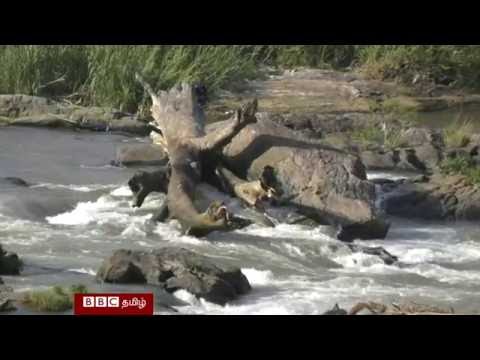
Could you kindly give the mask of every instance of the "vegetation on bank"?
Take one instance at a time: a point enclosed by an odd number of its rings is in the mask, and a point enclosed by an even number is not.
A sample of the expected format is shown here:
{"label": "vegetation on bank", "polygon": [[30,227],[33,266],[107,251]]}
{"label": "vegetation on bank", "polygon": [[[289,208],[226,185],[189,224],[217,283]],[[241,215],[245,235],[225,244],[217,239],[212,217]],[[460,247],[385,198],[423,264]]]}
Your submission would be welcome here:
{"label": "vegetation on bank", "polygon": [[57,286],[46,290],[40,291],[30,292],[25,295],[22,301],[22,304],[35,311],[46,312],[63,312],[73,309],[73,301],[74,294],[87,293],[87,288],[83,285],[74,285],[67,289]]}
{"label": "vegetation on bank", "polygon": [[259,45],[46,45],[0,45],[0,93],[21,93],[33,95],[58,96],[73,95],[70,99],[85,105],[113,106],[124,111],[135,112],[146,103],[147,99],[140,86],[135,82],[134,72],[141,72],[157,89],[165,89],[180,81],[203,82],[213,94],[219,89],[228,87],[240,80],[259,77],[261,65],[289,68],[301,66],[344,69],[351,67],[357,68],[374,78],[395,79],[411,83],[420,76],[441,83],[463,86],[480,86],[480,46],[476,45]]}
{"label": "vegetation on bank", "polygon": [[462,122],[460,119],[458,119],[444,129],[444,137],[445,145],[449,148],[462,148],[466,146],[470,143],[470,139],[471,135],[475,132],[475,128],[471,122],[467,120]]}
{"label": "vegetation on bank", "polygon": [[454,158],[449,158],[443,161],[441,165],[441,169],[444,174],[449,175],[460,175],[465,176],[468,182],[475,185],[480,186],[480,168],[475,162],[472,158],[465,156],[458,156]]}

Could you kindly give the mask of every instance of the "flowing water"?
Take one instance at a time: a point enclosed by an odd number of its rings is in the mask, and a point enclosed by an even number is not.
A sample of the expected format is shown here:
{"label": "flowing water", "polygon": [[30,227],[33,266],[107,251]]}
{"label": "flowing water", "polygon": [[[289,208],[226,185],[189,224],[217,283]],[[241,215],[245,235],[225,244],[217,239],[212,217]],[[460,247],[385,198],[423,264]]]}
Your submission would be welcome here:
{"label": "flowing water", "polygon": [[[337,303],[342,307],[348,308],[358,301],[379,301],[386,302],[412,300],[429,304],[452,306],[459,312],[475,313],[480,307],[478,296],[480,289],[480,235],[475,224],[446,224],[407,221],[392,219],[392,228],[386,240],[368,243],[384,247],[399,258],[400,265],[387,266],[377,257],[352,252],[332,238],[325,227],[313,228],[296,225],[279,225],[274,228],[263,228],[256,225],[231,233],[214,233],[203,239],[181,236],[176,223],[156,224],[150,221],[153,212],[164,200],[161,194],[151,195],[142,209],[132,209],[130,192],[126,183],[136,169],[117,168],[108,165],[114,158],[116,147],[126,142],[141,142],[147,140],[119,135],[18,128],[0,129],[0,177],[20,177],[36,185],[28,188],[0,183],[0,241],[7,250],[17,252],[23,259],[26,266],[21,276],[2,276],[5,282],[19,292],[56,285],[84,284],[93,290],[116,291],[155,291],[157,301],[156,312],[170,314],[172,307],[182,314],[321,314]],[[216,260],[241,267],[254,288],[251,293],[224,307],[196,299],[185,291],[180,291],[171,296],[151,287],[128,287],[97,284],[94,277],[103,260],[118,248],[150,249],[171,245],[179,245],[199,252]],[[402,177],[402,174],[371,174],[372,177]],[[23,309],[17,313],[29,313]]]}

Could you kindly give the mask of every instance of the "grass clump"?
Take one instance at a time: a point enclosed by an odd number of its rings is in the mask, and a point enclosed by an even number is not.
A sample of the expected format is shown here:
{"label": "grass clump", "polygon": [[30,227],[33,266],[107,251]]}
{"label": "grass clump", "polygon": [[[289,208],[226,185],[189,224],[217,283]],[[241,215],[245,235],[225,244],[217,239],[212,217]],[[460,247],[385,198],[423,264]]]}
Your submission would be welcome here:
{"label": "grass clump", "polygon": [[469,121],[467,120],[462,122],[458,121],[455,121],[444,130],[444,137],[445,145],[450,148],[461,148],[467,146],[470,142],[470,137],[474,132],[474,125]]}
{"label": "grass clump", "polygon": [[388,129],[387,131],[383,131],[381,126],[370,126],[365,128],[364,128],[353,131],[351,135],[352,140],[361,144],[365,146],[372,145],[380,145],[387,149],[395,149],[406,145],[401,129]]}
{"label": "grass clump", "polygon": [[460,175],[465,176],[468,182],[474,185],[480,185],[480,168],[476,164],[470,157],[464,156],[455,156],[457,157],[445,159],[442,163],[440,167],[443,174],[448,175]]}
{"label": "grass clump", "polygon": [[64,312],[73,308],[73,298],[75,293],[87,293],[87,288],[83,285],[74,285],[69,288],[63,288],[59,286],[56,286],[47,290],[30,292],[26,294],[22,301],[22,304],[33,310],[44,312]]}

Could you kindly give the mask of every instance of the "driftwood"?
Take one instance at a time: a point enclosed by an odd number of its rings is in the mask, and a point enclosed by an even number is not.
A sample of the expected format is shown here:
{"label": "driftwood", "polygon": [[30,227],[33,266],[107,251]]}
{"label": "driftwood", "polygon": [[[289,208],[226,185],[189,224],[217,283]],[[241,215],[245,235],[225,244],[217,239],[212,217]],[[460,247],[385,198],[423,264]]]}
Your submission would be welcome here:
{"label": "driftwood", "polygon": [[405,304],[397,304],[387,305],[379,303],[371,302],[366,303],[360,303],[355,305],[350,311],[347,315],[356,315],[365,310],[367,310],[373,315],[451,315],[455,314],[454,309],[450,308],[448,309],[442,308],[410,302]]}
{"label": "driftwood", "polygon": [[[207,178],[212,177],[211,170],[217,167],[212,165],[225,145],[247,125],[256,122],[257,100],[251,101],[237,111],[229,125],[210,133],[205,133],[205,116],[196,90],[191,85],[184,83],[166,92],[155,93],[151,87],[137,73],[137,79],[144,87],[152,99],[151,113],[155,121],[154,127],[158,136],[157,140],[169,157],[169,165],[152,174],[138,172],[128,184],[135,195],[134,206],[141,206],[146,196],[153,191],[167,192],[166,202],[156,218],[160,220],[169,218],[178,220],[186,233],[199,235],[203,235],[212,231],[230,229],[238,226],[238,221],[234,223],[234,218],[222,203],[212,202],[206,209],[198,209],[195,203],[196,187]],[[219,168],[217,174],[229,175],[219,180],[232,188],[234,193],[241,195],[247,193],[249,187],[255,189],[258,184],[244,184],[225,169]],[[255,196],[265,196],[260,189],[251,196],[242,196],[248,204],[255,205]]]}
{"label": "driftwood", "polygon": [[454,315],[455,313],[454,308],[444,308],[410,302],[399,304],[394,304],[388,305],[375,302],[363,302],[355,304],[350,311],[340,308],[338,304],[337,304],[330,310],[324,313],[323,315],[335,315],[339,316],[352,315],[357,315],[363,312],[368,312],[368,315],[412,315]]}

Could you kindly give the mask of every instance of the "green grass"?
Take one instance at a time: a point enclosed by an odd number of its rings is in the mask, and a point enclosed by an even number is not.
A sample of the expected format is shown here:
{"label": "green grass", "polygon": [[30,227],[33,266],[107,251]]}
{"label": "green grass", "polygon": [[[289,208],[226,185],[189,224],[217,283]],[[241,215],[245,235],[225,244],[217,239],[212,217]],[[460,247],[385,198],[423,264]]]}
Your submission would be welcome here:
{"label": "green grass", "polygon": [[[0,49],[0,93],[20,93],[32,95],[56,96],[77,93],[83,105],[112,106],[124,111],[135,112],[140,107],[145,106],[146,98],[142,88],[135,80],[135,72],[142,73],[156,89],[166,89],[181,81],[202,82],[214,93],[219,89],[238,80],[255,77],[258,71],[257,60],[261,50],[258,46],[170,45],[134,45],[92,46],[54,45],[49,46],[31,45],[8,46],[2,45]],[[64,79],[46,87],[45,85],[59,79]]]}
{"label": "green grass", "polygon": [[67,289],[57,286],[47,290],[42,291],[30,292],[25,295],[22,301],[22,304],[31,309],[36,311],[47,312],[64,312],[73,308],[73,295],[76,293],[87,293],[86,287],[82,285],[74,285]]}
{"label": "green grass", "polygon": [[389,79],[396,78],[404,82],[411,83],[414,78],[417,74],[425,75],[432,79],[438,79],[444,75],[448,75],[457,81],[460,85],[478,87],[480,84],[480,46],[476,45],[369,45],[358,48],[358,61],[361,65],[364,72],[371,77],[381,79]]}
{"label": "green grass", "polygon": [[471,122],[467,120],[463,121],[457,120],[447,127],[444,131],[444,137],[445,145],[450,148],[461,148],[467,146],[470,142],[470,137],[474,132],[474,127]]}
{"label": "green grass", "polygon": [[142,88],[134,81],[134,72],[141,72],[156,89],[167,89],[179,81],[202,82],[209,88],[211,94],[222,88],[233,86],[237,80],[259,77],[262,64],[285,68],[302,66],[341,69],[348,67],[357,67],[373,78],[397,78],[409,82],[418,72],[436,78],[446,74],[455,78],[461,85],[480,86],[480,45],[270,45],[42,45],[0,45],[0,93],[20,93],[45,96],[59,96],[76,94],[82,105],[112,106],[132,113],[149,105]]}
{"label": "green grass", "polygon": [[465,176],[467,180],[472,184],[476,185],[480,185],[480,168],[473,162],[471,158],[464,156],[459,156],[447,159],[443,161],[440,167],[442,172],[447,175],[460,175]]}

